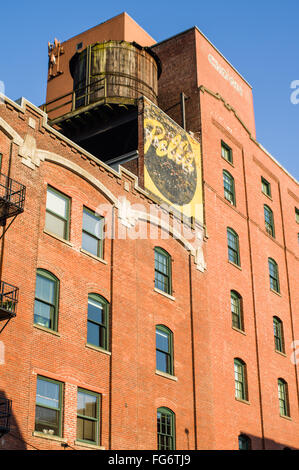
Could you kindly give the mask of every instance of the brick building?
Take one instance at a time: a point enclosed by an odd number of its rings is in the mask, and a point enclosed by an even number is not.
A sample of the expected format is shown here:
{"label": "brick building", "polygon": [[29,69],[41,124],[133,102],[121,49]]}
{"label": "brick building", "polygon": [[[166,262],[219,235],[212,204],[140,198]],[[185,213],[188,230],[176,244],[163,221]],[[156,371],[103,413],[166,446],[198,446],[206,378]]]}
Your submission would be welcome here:
{"label": "brick building", "polygon": [[[299,448],[298,367],[295,348],[299,339],[298,294],[298,246],[299,198],[297,181],[256,141],[252,92],[250,85],[195,26],[158,44],[125,13],[62,43],[49,44],[49,70],[46,103],[41,110],[24,99],[16,103],[5,97],[0,109],[1,194],[0,219],[3,230],[1,241],[0,374],[0,449],[236,449],[240,448],[267,449]],[[200,158],[191,156],[200,148]]]}

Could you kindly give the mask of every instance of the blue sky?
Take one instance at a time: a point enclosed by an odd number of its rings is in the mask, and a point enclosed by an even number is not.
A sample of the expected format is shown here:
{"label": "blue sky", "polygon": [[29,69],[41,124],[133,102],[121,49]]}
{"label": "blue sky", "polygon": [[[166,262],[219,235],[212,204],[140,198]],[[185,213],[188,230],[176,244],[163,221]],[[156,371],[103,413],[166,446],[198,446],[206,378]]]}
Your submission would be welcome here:
{"label": "blue sky", "polygon": [[45,97],[48,57],[47,52],[48,41],[53,42],[54,36],[63,41],[124,11],[136,21],[158,42],[196,25],[237,69],[253,87],[257,135],[258,141],[295,177],[299,180],[299,104],[291,104],[291,83],[299,78],[299,30],[298,26],[299,10],[299,0],[210,0],[153,0],[146,2],[139,0],[114,0],[110,2],[91,0],[64,0],[48,2],[33,0],[14,0],[0,5],[0,37],[1,41],[0,56],[0,79],[5,85],[5,94],[14,100],[22,96],[37,105],[43,104]]}

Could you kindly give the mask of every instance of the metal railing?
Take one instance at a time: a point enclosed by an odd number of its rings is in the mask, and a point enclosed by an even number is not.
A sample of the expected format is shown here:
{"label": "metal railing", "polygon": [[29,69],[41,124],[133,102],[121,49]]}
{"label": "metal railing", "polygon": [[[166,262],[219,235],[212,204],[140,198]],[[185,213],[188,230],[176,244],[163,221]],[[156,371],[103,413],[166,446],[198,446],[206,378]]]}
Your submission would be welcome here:
{"label": "metal railing", "polygon": [[4,313],[6,318],[6,316],[11,317],[16,315],[16,312],[18,300],[18,293],[19,289],[16,287],[3,281],[0,281],[0,319],[3,313]]}
{"label": "metal railing", "polygon": [[26,190],[25,186],[20,183],[1,173],[0,174],[0,221],[23,212],[24,208],[25,200],[25,196]]}
{"label": "metal railing", "polygon": [[[94,103],[102,98],[108,98],[108,94],[111,86],[114,90],[109,98],[119,98],[120,100],[124,98],[132,98],[132,92],[137,96],[146,94],[144,90],[146,88],[149,95],[157,96],[155,92],[150,85],[136,77],[124,74],[113,72],[104,73],[98,80],[93,81],[87,85],[83,86],[41,105],[41,109],[48,114],[68,106],[68,110],[60,114],[55,115],[56,117],[60,117],[70,112],[72,112],[91,103]],[[123,92],[121,96],[117,95],[115,91],[117,87],[121,87]],[[99,97],[91,97],[103,89],[103,95]],[[116,79],[130,80],[130,83],[125,83]],[[128,94],[124,93],[124,89],[129,89]],[[91,77],[92,81],[95,78]]]}
{"label": "metal railing", "polygon": [[0,437],[1,437],[5,434],[7,434],[10,430],[10,421],[12,406],[12,401],[9,399],[0,396]]}

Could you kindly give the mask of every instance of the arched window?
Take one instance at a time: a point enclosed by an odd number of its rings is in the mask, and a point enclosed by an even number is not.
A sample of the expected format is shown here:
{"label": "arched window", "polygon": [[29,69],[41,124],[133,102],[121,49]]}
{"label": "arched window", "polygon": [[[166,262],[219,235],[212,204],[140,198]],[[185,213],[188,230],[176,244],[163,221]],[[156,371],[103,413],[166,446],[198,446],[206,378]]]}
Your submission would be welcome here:
{"label": "arched window", "polygon": [[169,408],[162,407],[157,410],[157,432],[158,450],[175,450],[175,415]]}
{"label": "arched window", "polygon": [[274,220],[273,212],[272,211],[267,205],[264,205],[264,212],[265,226],[267,233],[271,235],[273,237],[275,237]]}
{"label": "arched window", "polygon": [[244,329],[243,319],[242,304],[242,299],[238,292],[232,290],[231,293],[231,305],[232,321],[232,325],[233,327],[243,331]]}
{"label": "arched window", "polygon": [[227,228],[227,233],[228,253],[228,259],[233,263],[239,266],[240,266],[239,242],[239,238],[237,233],[232,229],[231,228]]}
{"label": "arched window", "polygon": [[229,201],[232,205],[235,205],[235,188],[234,179],[231,174],[227,171],[223,169],[223,177],[224,191],[224,195],[225,199]]}
{"label": "arched window", "polygon": [[248,436],[244,434],[240,434],[238,439],[239,445],[239,450],[251,450],[251,440]]}
{"label": "arched window", "polygon": [[155,288],[168,294],[172,294],[171,266],[171,258],[169,254],[163,249],[159,247],[155,247]]}
{"label": "arched window", "polygon": [[156,369],[162,372],[167,373],[173,375],[173,333],[166,326],[162,325],[157,325],[156,328]]}
{"label": "arched window", "polygon": [[51,273],[42,269],[38,269],[36,277],[35,303],[34,306],[34,323],[53,330],[57,332],[58,324],[58,311],[59,289],[59,280]]}
{"label": "arched window", "polygon": [[270,288],[275,291],[279,293],[280,292],[279,277],[278,270],[278,266],[276,262],[272,258],[268,258],[269,274],[270,284]]}
{"label": "arched window", "polygon": [[108,350],[109,346],[109,304],[104,298],[97,294],[88,294],[88,311],[87,334],[87,342],[88,344]]}
{"label": "arched window", "polygon": [[284,379],[280,378],[279,380],[278,378],[278,395],[279,403],[280,415],[289,417],[290,415],[289,405],[288,394],[288,387],[287,383]]}
{"label": "arched window", "polygon": [[235,385],[235,397],[238,399],[244,400],[248,400],[247,384],[246,371],[246,364],[240,359],[235,357],[234,361],[234,365]]}
{"label": "arched window", "polygon": [[274,316],[273,319],[274,336],[275,348],[276,351],[284,353],[285,351],[284,345],[283,330],[283,324],[281,320],[278,317]]}

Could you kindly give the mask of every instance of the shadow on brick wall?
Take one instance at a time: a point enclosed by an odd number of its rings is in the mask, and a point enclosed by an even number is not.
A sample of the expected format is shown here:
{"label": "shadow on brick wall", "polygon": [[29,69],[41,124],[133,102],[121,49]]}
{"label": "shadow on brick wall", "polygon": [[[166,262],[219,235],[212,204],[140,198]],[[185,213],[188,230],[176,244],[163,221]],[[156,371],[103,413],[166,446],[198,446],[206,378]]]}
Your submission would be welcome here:
{"label": "shadow on brick wall", "polygon": [[0,450],[26,450],[27,447],[23,439],[22,434],[20,430],[17,422],[14,415],[13,406],[13,400],[11,403],[11,407],[10,409],[9,397],[6,396],[5,392],[0,389]]}

